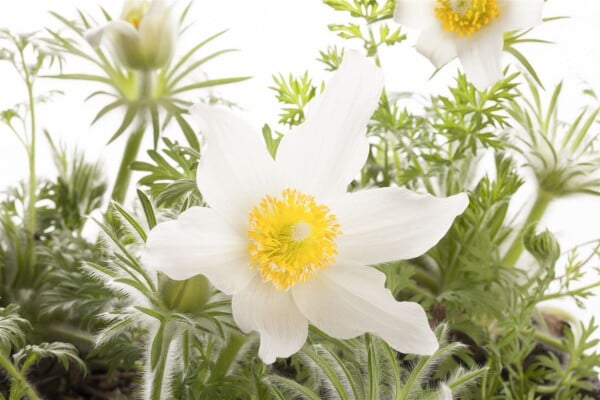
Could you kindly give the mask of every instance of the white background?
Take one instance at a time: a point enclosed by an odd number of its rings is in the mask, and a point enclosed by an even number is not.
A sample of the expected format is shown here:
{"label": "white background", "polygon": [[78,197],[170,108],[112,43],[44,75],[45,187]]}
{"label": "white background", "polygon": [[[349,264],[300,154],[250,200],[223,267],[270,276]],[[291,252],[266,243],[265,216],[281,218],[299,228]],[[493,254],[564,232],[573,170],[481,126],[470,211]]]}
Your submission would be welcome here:
{"label": "white background", "polygon": [[[204,71],[212,77],[251,75],[253,79],[233,86],[217,89],[216,93],[236,102],[242,109],[246,119],[258,129],[266,122],[271,124],[277,121],[278,107],[272,91],[268,89],[272,82],[271,75],[279,73],[301,73],[307,70],[318,81],[327,77],[316,60],[319,51],[338,41],[327,29],[327,24],[345,20],[345,15],[334,12],[317,0],[195,0],[190,19],[197,21],[189,41],[198,41],[224,29],[231,29],[212,49],[235,48],[242,50],[215,61]],[[564,117],[568,119],[578,108],[590,102],[580,92],[588,85],[600,93],[600,0],[549,0],[545,9],[545,16],[570,16],[570,19],[549,23],[534,30],[530,35],[555,42],[555,45],[537,45],[523,48],[548,89],[561,80],[565,81],[568,102],[563,102]],[[40,90],[58,86],[68,94],[39,109],[41,125],[69,145],[84,149],[89,159],[103,159],[109,177],[114,177],[118,166],[120,152],[124,144],[123,138],[106,148],[106,142],[115,128],[116,120],[100,123],[93,127],[89,125],[99,105],[83,103],[83,99],[96,88],[86,83],[56,82],[45,81],[40,84]],[[409,39],[400,45],[382,52],[382,60],[388,90],[416,92],[426,94],[440,92],[451,80],[459,64],[452,63],[430,81],[433,67],[413,49],[417,32],[408,30]],[[70,0],[1,0],[0,27],[7,27],[14,32],[25,32],[57,25],[47,12],[50,8],[68,18],[74,18],[76,7],[95,13],[99,3],[115,16],[120,13],[121,2],[117,0],[92,1]],[[598,199],[586,196],[576,196],[553,203],[544,222],[560,239],[563,250],[600,237],[600,203]],[[0,127],[0,190],[27,176],[25,152],[4,127]],[[0,110],[25,99],[26,91],[7,65],[0,63]],[[54,170],[47,149],[41,148],[37,163],[41,176],[52,176]],[[594,314],[598,317],[600,306],[598,298],[588,302],[588,310],[578,311],[570,304],[561,304],[585,319]],[[72,63],[66,69],[84,68],[86,66]],[[527,199],[530,193],[526,187],[521,197]],[[522,204],[515,204],[516,211]],[[513,61],[507,56],[505,62]]]}

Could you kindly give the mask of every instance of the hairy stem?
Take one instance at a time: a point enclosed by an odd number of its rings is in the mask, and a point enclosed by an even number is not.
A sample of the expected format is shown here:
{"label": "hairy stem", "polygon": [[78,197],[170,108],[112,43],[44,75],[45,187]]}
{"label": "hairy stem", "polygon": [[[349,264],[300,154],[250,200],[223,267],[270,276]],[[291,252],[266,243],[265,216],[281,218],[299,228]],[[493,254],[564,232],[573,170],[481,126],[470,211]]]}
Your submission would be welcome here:
{"label": "hairy stem", "polygon": [[167,333],[163,335],[159,358],[153,370],[151,366],[151,360],[147,360],[147,365],[149,377],[148,383],[149,387],[148,400],[159,400],[164,399],[165,390],[165,379],[166,367],[173,337],[173,334],[167,330]]}
{"label": "hairy stem", "polygon": [[34,83],[28,66],[25,59],[23,49],[19,46],[19,53],[21,64],[23,80],[27,88],[30,125],[30,139],[27,148],[29,174],[28,191],[27,219],[26,224],[28,236],[26,251],[29,267],[32,268],[36,261],[35,244],[35,238],[37,225],[36,222],[36,188],[37,184],[36,169],[36,125],[35,102],[33,94],[33,87]]}
{"label": "hairy stem", "polygon": [[145,123],[142,122],[134,132],[132,132],[126,144],[112,194],[112,198],[115,202],[122,203],[125,201],[131,178],[131,171],[130,166],[137,158],[144,134],[145,130]]}
{"label": "hairy stem", "polygon": [[540,189],[533,207],[530,212],[525,222],[515,238],[511,246],[504,256],[503,261],[504,264],[510,266],[515,266],[521,255],[524,249],[523,235],[528,227],[533,223],[539,222],[542,218],[549,205],[553,199],[553,195]]}
{"label": "hairy stem", "polygon": [[[137,158],[145,131],[146,126],[144,108],[142,106],[142,119],[137,128],[130,135],[126,144],[112,194],[112,199],[118,203],[122,203],[125,201],[131,178],[131,171],[130,166]],[[152,71],[139,71],[137,77],[137,101],[144,106],[152,102],[153,90],[153,81],[154,77]]]}
{"label": "hairy stem", "polygon": [[40,400],[40,397],[36,394],[35,390],[31,387],[24,377],[8,358],[8,356],[6,356],[0,352],[0,366],[9,374],[13,381],[13,385],[17,384],[16,385],[24,389],[29,399],[30,400]]}

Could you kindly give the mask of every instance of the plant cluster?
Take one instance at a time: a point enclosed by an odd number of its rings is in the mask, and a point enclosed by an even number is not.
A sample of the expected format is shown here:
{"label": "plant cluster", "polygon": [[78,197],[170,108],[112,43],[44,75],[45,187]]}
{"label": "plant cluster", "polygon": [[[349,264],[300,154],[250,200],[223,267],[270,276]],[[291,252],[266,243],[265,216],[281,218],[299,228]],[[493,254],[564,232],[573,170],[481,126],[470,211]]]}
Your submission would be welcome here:
{"label": "plant cluster", "polygon": [[[24,82],[26,101],[0,112],[0,123],[22,143],[29,163],[28,180],[5,191],[0,202],[0,399],[281,399],[391,399],[439,399],[592,400],[600,397],[597,321],[582,323],[567,313],[545,306],[547,299],[568,298],[579,303],[598,292],[600,280],[583,282],[587,271],[598,272],[599,240],[564,251],[552,232],[538,228],[551,202],[577,192],[596,197],[600,191],[598,141],[600,105],[585,105],[574,120],[563,120],[557,109],[563,95],[561,82],[547,96],[534,67],[518,47],[523,43],[544,43],[529,36],[529,30],[506,32],[503,46],[522,68],[505,67],[502,79],[487,88],[478,88],[460,71],[445,93],[427,96],[383,91],[367,128],[369,151],[366,164],[348,187],[349,192],[397,186],[443,198],[468,192],[469,204],[440,241],[419,257],[375,265],[396,300],[421,304],[441,346],[431,356],[402,354],[372,333],[342,341],[311,325],[306,343],[299,352],[266,365],[259,357],[259,335],[243,333],[232,314],[231,299],[202,274],[182,281],[149,269],[141,255],[154,228],[207,203],[195,180],[205,151],[187,112],[194,102],[231,104],[201,90],[211,87],[238,82],[246,77],[193,79],[204,64],[231,51],[226,49],[203,55],[204,46],[222,36],[220,32],[164,59],[161,65],[142,57],[132,64],[124,63],[116,46],[89,46],[90,31],[106,24],[104,42],[125,38],[108,33],[118,22],[142,25],[127,8],[120,21],[101,8],[98,16],[77,11],[73,19],[53,13],[62,27],[24,35],[0,30],[0,60],[13,66]],[[118,177],[106,177],[101,165],[55,141],[36,116],[36,108],[60,92],[37,93],[35,84],[39,79],[78,80],[90,87],[90,98],[106,98],[92,124],[121,109],[123,117],[108,143],[123,135],[128,136]],[[395,0],[324,0],[324,4],[349,18],[347,23],[328,26],[333,36],[362,45],[364,55],[380,66],[380,48],[401,46],[407,35],[393,21]],[[272,91],[282,106],[278,118],[263,126],[264,145],[276,160],[281,140],[310,117],[310,104],[326,87],[306,73],[296,77],[283,71],[273,76]],[[523,170],[531,171],[537,187],[533,206],[519,224],[509,216],[509,205],[527,178]],[[38,179],[35,167],[37,148],[44,143],[51,149],[58,174],[52,179]],[[350,52],[338,43],[315,54],[328,72],[338,70]],[[173,10],[174,46],[189,30],[192,4]],[[94,73],[69,72],[70,60],[83,60],[96,68]],[[126,202],[133,170],[141,175],[134,198]],[[84,235],[84,228],[90,224],[101,228],[97,239]],[[142,137],[152,131],[154,147],[142,150]],[[170,136],[170,125],[183,134],[183,144]]]}

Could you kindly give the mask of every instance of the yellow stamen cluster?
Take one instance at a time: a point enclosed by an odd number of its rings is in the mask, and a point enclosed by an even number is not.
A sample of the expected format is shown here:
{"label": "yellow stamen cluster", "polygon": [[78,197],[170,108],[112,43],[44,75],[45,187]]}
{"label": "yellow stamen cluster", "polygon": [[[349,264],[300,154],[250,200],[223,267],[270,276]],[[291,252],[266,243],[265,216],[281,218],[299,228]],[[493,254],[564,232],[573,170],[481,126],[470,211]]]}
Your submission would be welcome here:
{"label": "yellow stamen cluster", "polygon": [[142,20],[145,16],[148,11],[149,7],[149,1],[143,1],[138,4],[134,7],[127,9],[122,16],[122,19],[128,22],[132,25],[137,29],[139,29],[140,24]]}
{"label": "yellow stamen cluster", "polygon": [[132,17],[128,19],[128,22],[132,25],[137,29],[139,29],[139,26],[141,21],[141,17]]}
{"label": "yellow stamen cluster", "polygon": [[285,189],[279,197],[266,196],[250,212],[248,235],[249,239],[248,249],[252,267],[260,270],[263,281],[270,282],[279,290],[285,291],[297,283],[307,281],[316,271],[327,268],[334,263],[337,252],[336,239],[342,232],[335,216],[331,213],[328,207],[317,203],[314,197],[292,189]]}
{"label": "yellow stamen cluster", "polygon": [[457,33],[460,37],[469,36],[478,31],[500,16],[500,11],[497,4],[497,0],[437,0],[439,5],[435,10],[435,15],[441,22],[444,30]]}

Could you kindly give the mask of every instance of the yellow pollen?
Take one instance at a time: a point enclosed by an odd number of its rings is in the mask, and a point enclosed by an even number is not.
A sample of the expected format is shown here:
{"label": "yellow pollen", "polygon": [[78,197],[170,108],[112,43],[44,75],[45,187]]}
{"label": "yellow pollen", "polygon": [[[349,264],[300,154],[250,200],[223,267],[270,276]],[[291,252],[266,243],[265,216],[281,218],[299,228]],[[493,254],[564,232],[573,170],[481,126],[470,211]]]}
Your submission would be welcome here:
{"label": "yellow pollen", "polygon": [[141,23],[141,18],[139,17],[132,17],[128,19],[128,22],[132,25],[137,29],[139,29],[140,21]]}
{"label": "yellow pollen", "polygon": [[137,29],[139,29],[140,24],[143,19],[146,15],[148,11],[150,3],[149,1],[138,1],[135,5],[131,7],[126,9],[122,15],[121,18],[126,21],[132,25]]}
{"label": "yellow pollen", "polygon": [[496,0],[437,0],[439,6],[435,8],[435,14],[437,18],[441,23],[445,31],[454,32],[462,37],[471,35],[484,27],[500,16],[500,11]]}
{"label": "yellow pollen", "polygon": [[297,283],[307,281],[316,271],[328,268],[334,262],[337,253],[336,238],[342,233],[336,218],[325,205],[318,204],[313,196],[307,195],[293,189],[284,189],[279,197],[266,196],[250,211],[248,235],[249,241],[248,249],[251,261],[249,266],[259,269],[264,282],[270,282],[279,290],[285,291]]}

